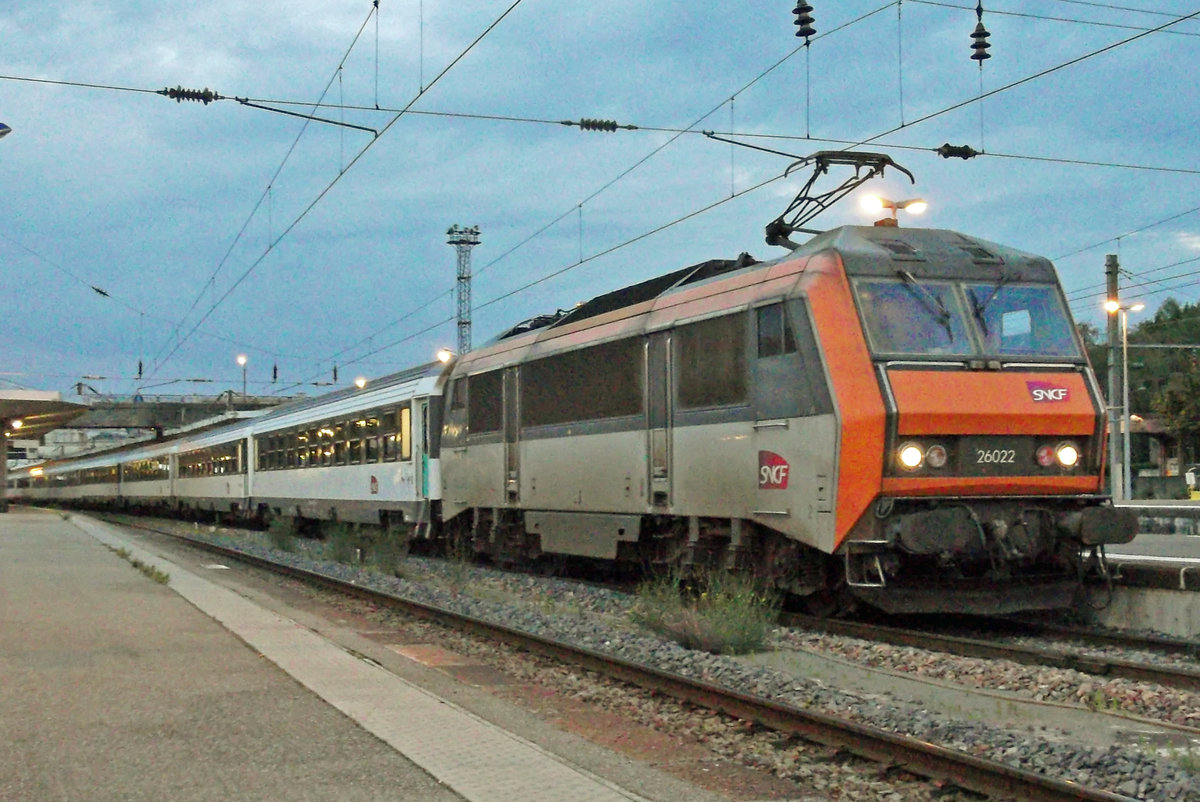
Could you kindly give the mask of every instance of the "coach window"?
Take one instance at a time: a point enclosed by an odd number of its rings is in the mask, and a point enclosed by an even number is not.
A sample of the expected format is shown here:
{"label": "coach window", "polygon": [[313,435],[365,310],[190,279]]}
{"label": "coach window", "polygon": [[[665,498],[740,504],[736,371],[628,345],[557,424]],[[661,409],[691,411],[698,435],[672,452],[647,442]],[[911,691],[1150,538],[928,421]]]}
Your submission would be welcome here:
{"label": "coach window", "polygon": [[346,440],[346,423],[340,422],[333,426],[334,432],[333,436],[334,446],[335,464],[344,466],[347,462],[348,448],[348,444]]}
{"label": "coach window", "polygon": [[380,454],[380,422],[378,413],[372,413],[366,418],[364,433],[365,439],[366,463],[375,463],[379,462]]}
{"label": "coach window", "polygon": [[320,430],[314,429],[308,431],[309,449],[308,467],[313,468],[321,466],[323,449]]}
{"label": "coach window", "polygon": [[299,430],[296,435],[297,455],[297,467],[304,468],[308,466],[309,458],[309,449],[310,445],[309,434],[306,430]]}
{"label": "coach window", "polygon": [[746,363],[745,359],[747,318],[744,313],[719,317],[680,327],[675,334],[678,347],[678,403],[682,408],[693,409],[740,404],[745,403],[747,394]]}
{"label": "coach window", "polygon": [[349,462],[352,464],[361,464],[364,460],[364,436],[367,425],[366,418],[358,418],[351,422],[350,428],[348,432],[350,447],[350,453]]}
{"label": "coach window", "polygon": [[757,349],[759,358],[770,357],[793,353],[797,350],[793,334],[782,303],[778,303],[758,308],[756,312],[757,322]]}
{"label": "coach window", "polygon": [[400,410],[398,435],[399,439],[399,460],[410,460],[412,456],[411,441],[411,407],[405,406]]}

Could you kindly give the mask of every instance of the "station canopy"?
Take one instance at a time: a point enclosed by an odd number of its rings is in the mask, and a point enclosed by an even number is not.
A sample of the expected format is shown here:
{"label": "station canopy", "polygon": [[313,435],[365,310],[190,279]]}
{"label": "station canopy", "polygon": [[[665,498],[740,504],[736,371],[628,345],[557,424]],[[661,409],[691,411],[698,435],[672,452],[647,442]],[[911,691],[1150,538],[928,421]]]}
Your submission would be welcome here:
{"label": "station canopy", "polygon": [[16,389],[0,389],[0,425],[11,440],[38,440],[49,432],[63,427],[89,409],[88,405],[62,400],[60,392]]}

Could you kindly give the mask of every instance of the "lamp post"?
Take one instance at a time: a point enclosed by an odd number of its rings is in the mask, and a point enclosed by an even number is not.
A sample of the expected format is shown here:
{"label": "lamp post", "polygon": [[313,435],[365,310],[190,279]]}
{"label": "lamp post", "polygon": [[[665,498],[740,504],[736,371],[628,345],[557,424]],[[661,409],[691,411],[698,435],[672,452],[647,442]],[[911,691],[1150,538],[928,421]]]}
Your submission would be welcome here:
{"label": "lamp post", "polygon": [[[1121,499],[1127,501],[1132,497],[1130,458],[1130,420],[1129,397],[1127,323],[1128,313],[1140,311],[1145,307],[1144,303],[1123,304],[1117,298],[1105,302],[1105,308],[1109,314],[1119,314],[1121,334],[1121,373],[1122,377],[1121,430]],[[1118,432],[1111,432],[1110,437],[1116,437]]]}
{"label": "lamp post", "polygon": [[243,386],[242,390],[243,400],[245,401],[247,397],[247,357],[243,354],[239,354],[236,359],[237,363],[242,368],[243,382]]}
{"label": "lamp post", "polygon": [[897,201],[874,195],[866,195],[862,197],[861,204],[865,210],[875,213],[889,209],[892,215],[876,221],[874,225],[879,226],[898,226],[898,221],[897,215],[899,210],[904,210],[911,214],[920,214],[927,210],[929,204],[921,198],[915,198]]}

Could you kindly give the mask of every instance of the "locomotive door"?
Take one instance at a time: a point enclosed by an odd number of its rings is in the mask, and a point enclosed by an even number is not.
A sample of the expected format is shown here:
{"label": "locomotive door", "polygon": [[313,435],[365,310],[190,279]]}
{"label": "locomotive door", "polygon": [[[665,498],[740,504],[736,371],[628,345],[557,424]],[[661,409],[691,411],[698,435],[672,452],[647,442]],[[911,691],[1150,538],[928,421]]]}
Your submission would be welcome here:
{"label": "locomotive door", "polygon": [[790,502],[794,494],[788,492],[789,484],[794,482],[790,464],[795,458],[795,438],[791,430],[793,420],[799,413],[797,406],[797,375],[798,368],[796,340],[782,302],[775,302],[755,308],[753,316],[754,326],[751,369],[755,415],[753,441],[757,456],[756,493],[754,515],[777,519],[789,517],[793,514]]}
{"label": "locomotive door", "polygon": [[520,466],[519,453],[519,398],[518,394],[519,380],[519,368],[514,366],[504,370],[503,379],[503,417],[505,464],[505,497],[510,504],[519,501],[519,470]]}
{"label": "locomotive door", "polygon": [[648,438],[650,503],[657,507],[668,507],[671,502],[671,469],[672,451],[670,409],[671,365],[670,354],[671,339],[668,331],[650,334],[647,347],[647,402]]}

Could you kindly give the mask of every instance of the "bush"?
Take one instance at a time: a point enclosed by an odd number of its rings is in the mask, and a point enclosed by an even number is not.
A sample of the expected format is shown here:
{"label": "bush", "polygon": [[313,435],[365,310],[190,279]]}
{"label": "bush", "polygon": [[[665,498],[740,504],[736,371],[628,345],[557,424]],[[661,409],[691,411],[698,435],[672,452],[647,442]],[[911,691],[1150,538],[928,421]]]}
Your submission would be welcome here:
{"label": "bush", "polygon": [[290,552],[296,548],[294,542],[296,535],[295,526],[291,518],[275,517],[268,523],[267,536],[271,546],[281,551]]}
{"label": "bush", "polygon": [[379,531],[375,536],[369,548],[368,558],[371,565],[380,571],[398,576],[403,575],[401,566],[409,552],[410,543],[406,531],[400,528],[389,527]]}
{"label": "bush", "polygon": [[634,621],[686,647],[721,654],[747,654],[761,649],[778,617],[780,603],[777,596],[752,577],[722,572],[714,572],[693,581],[686,581],[677,574],[644,582],[639,588],[632,615]]}
{"label": "bush", "polygon": [[357,563],[360,559],[362,544],[358,525],[343,523],[332,523],[325,528],[325,555],[328,559],[348,564]]}

